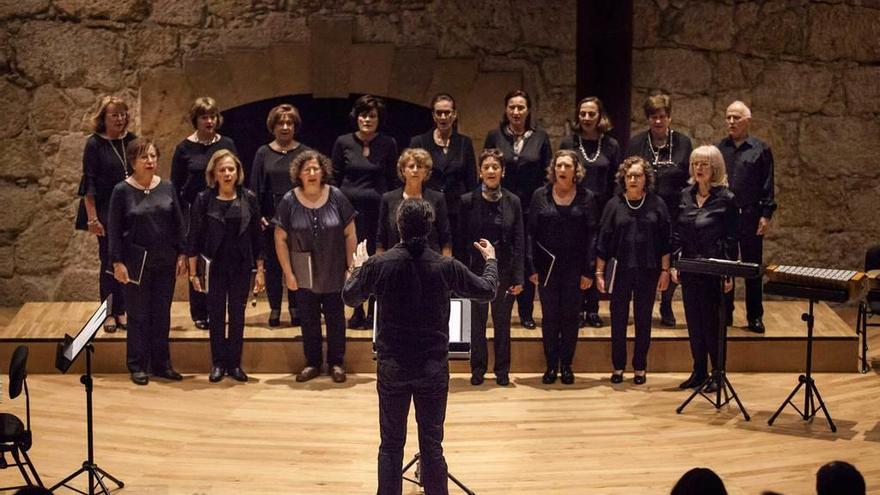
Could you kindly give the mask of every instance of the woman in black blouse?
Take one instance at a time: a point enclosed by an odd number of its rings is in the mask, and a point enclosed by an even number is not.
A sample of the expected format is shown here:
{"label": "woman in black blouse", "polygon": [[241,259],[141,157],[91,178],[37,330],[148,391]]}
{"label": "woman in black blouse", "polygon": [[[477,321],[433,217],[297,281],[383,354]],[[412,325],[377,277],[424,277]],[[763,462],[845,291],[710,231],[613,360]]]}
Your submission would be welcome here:
{"label": "woman in black blouse", "polygon": [[[616,139],[607,134],[613,127],[599,98],[591,96],[583,98],[578,104],[576,118],[577,126],[570,135],[565,137],[560,144],[560,149],[575,150],[586,169],[584,186],[595,194],[600,208],[603,209],[614,193],[616,172],[620,162],[620,148]],[[585,292],[584,313],[581,317],[581,326],[588,324],[594,327],[601,327],[604,323],[598,314],[600,296],[595,284]]]}
{"label": "woman in black blouse", "polygon": [[[676,219],[678,215],[679,202],[681,190],[687,186],[689,161],[692,149],[692,142],[688,136],[671,128],[672,102],[671,97],[665,91],[657,90],[649,94],[643,106],[649,129],[634,136],[629,144],[626,156],[640,156],[654,168],[656,177],[656,192],[665,202],[671,218]],[[676,287],[676,283],[670,283],[668,289],[662,292],[660,308],[661,323],[666,326],[675,326],[676,322],[671,303]]]}
{"label": "woman in black blouse", "polygon": [[127,363],[133,383],[145,386],[149,381],[148,371],[156,376],[172,380],[182,380],[181,375],[172,368],[169,345],[170,313],[176,277],[186,273],[182,216],[178,199],[171,184],[155,174],[158,152],[151,140],[143,137],[131,141],[126,150],[132,175],[115,186],[111,195],[108,224],[109,251],[115,278],[124,288],[128,304],[129,326],[127,338]]}
{"label": "woman in black blouse", "polygon": [[[212,368],[208,378],[212,382],[219,382],[226,373],[240,383],[249,379],[241,366],[245,313],[252,271],[256,268],[253,292],[258,293],[264,286],[263,247],[258,203],[256,195],[242,186],[244,171],[238,158],[230,150],[220,150],[211,157],[205,171],[208,188],[198,194],[192,207],[188,237],[189,280],[198,291],[206,293],[209,316]],[[197,259],[200,255],[211,261],[206,287],[202,286],[197,274]],[[226,326],[228,306],[228,333]]]}
{"label": "woman in black blouse", "polygon": [[471,138],[457,132],[457,114],[454,97],[446,93],[439,93],[432,98],[431,103],[432,114],[435,127],[422,135],[413,136],[408,147],[426,149],[430,154],[433,166],[425,187],[445,194],[448,217],[452,231],[453,253],[457,259],[463,259],[463,252],[467,250],[467,244],[461,242],[457,233],[458,223],[459,202],[461,195],[477,187],[475,159]]}
{"label": "woman in black blouse", "polygon": [[398,176],[405,186],[383,194],[380,206],[378,230],[376,240],[376,253],[382,253],[400,242],[400,236],[396,222],[397,207],[405,198],[423,198],[431,204],[435,213],[435,220],[432,224],[432,230],[428,237],[428,247],[446,256],[452,256],[452,241],[445,197],[442,193],[424,187],[425,183],[430,177],[433,171],[431,155],[425,150],[407,148],[402,153],[397,163]]}
{"label": "woman in black blouse", "polygon": [[[172,159],[171,170],[171,180],[178,196],[185,220],[189,221],[189,209],[194,202],[197,194],[207,188],[205,172],[209,159],[216,152],[225,148],[237,154],[234,142],[229,138],[217,133],[223,121],[218,105],[213,98],[205,96],[195,99],[188,116],[195,131],[176,146]],[[205,294],[196,291],[190,282],[189,287],[189,300],[191,317],[196,328],[208,330],[208,312]]]}
{"label": "woman in black blouse", "polygon": [[595,246],[599,213],[595,195],[580,184],[584,177],[585,170],[576,153],[570,150],[561,150],[555,153],[547,169],[548,185],[536,190],[533,195],[528,220],[527,265],[530,281],[538,286],[542,309],[542,337],[547,368],[542,380],[545,384],[554,383],[560,370],[562,383],[571,384],[575,381],[572,365],[579,330],[578,317],[583,292],[592,285]]}
{"label": "woman in black blouse", "polygon": [[82,163],[83,173],[78,194],[83,197],[81,210],[78,214],[76,228],[80,230],[86,230],[97,237],[100,263],[99,284],[100,297],[102,301],[112,294],[112,307],[110,313],[114,317],[104,322],[104,331],[115,332],[117,327],[126,329],[126,303],[123,288],[110,273],[112,272],[105,227],[108,222],[110,198],[114,186],[125,179],[130,175],[129,161],[126,152],[126,146],[137,136],[127,131],[129,117],[127,104],[120,97],[106,96],[101,99],[98,109],[91,119],[94,132],[87,140],[84,150]]}
{"label": "woman in black blouse", "polygon": [[[509,384],[510,354],[510,324],[513,298],[523,291],[524,226],[519,198],[500,185],[504,174],[502,153],[496,149],[483,150],[480,156],[480,187],[462,196],[459,220],[463,246],[486,238],[495,247],[498,263],[499,283],[495,297],[491,302],[494,337],[494,372],[497,385],[505,386]],[[488,365],[486,330],[489,309],[489,303],[480,303],[472,310],[471,349],[471,385],[481,385]],[[473,247],[467,251],[466,262],[472,273],[482,273],[485,261],[477,248]]]}
{"label": "woman in black blouse", "polygon": [[[343,284],[357,244],[356,238],[355,217],[359,214],[341,191],[329,184],[332,178],[332,166],[328,158],[310,149],[302,154],[291,164],[290,175],[295,188],[286,194],[278,206],[273,222],[275,226],[275,248],[289,290],[295,291],[300,316],[306,365],[296,377],[296,381],[303,382],[318,376],[322,362],[321,314],[325,319],[327,338],[327,362],[333,382],[340,383],[346,380],[344,365],[345,339],[344,307],[341,295]],[[295,273],[293,268],[294,258],[306,259],[304,272]],[[312,278],[310,287],[299,287],[308,278]]]}
{"label": "woman in black blouse", "polygon": [[[356,131],[339,137],[335,142],[332,153],[333,174],[335,182],[357,211],[356,226],[359,241],[366,239],[369,253],[375,254],[375,237],[379,221],[379,208],[383,194],[397,185],[396,166],[398,155],[397,143],[393,137],[380,133],[386,119],[384,101],[368,94],[357,99],[349,116]],[[363,307],[357,307],[348,323],[348,328],[371,328],[373,318],[365,317]]]}
{"label": "woman in black blouse", "polygon": [[[690,157],[690,186],[681,191],[680,210],[673,232],[673,249],[680,250],[681,258],[716,258],[734,260],[738,222],[738,213],[733,194],[728,188],[724,159],[716,146],[701,146],[694,150]],[[711,359],[713,368],[717,366],[720,294],[718,277],[689,273],[678,274],[673,268],[672,274],[673,280],[681,283],[685,313],[691,350],[694,362],[692,375],[679,385],[681,389],[702,386],[707,378],[707,353]],[[733,288],[732,278],[724,281],[723,291],[728,292]],[[715,391],[718,384],[710,381],[707,385],[707,391]]]}
{"label": "woman in black blouse", "polygon": [[610,199],[603,212],[597,244],[596,283],[599,291],[603,293],[612,288],[606,286],[606,262],[613,259],[617,262],[613,277],[613,288],[610,298],[613,372],[611,376],[611,383],[621,383],[627,359],[626,339],[630,302],[634,305],[635,341],[632,364],[634,371],[633,384],[640,385],[646,382],[647,357],[651,335],[651,322],[656,290],[665,290],[669,282],[670,250],[670,221],[664,200],[652,192],[655,178],[652,167],[639,157],[629,157],[621,164],[617,173],[617,180],[623,193]]}
{"label": "woman in black blouse", "polygon": [[[548,135],[544,130],[533,126],[531,111],[531,99],[524,90],[513,90],[504,97],[505,111],[499,127],[489,132],[484,143],[484,149],[497,148],[503,153],[505,174],[501,184],[520,198],[524,215],[528,216],[530,211],[530,203],[533,193],[545,183],[545,170],[551,159],[552,152]],[[528,329],[536,328],[533,316],[533,305],[536,289],[530,284],[525,284],[523,292],[517,297],[518,309],[521,324]]]}
{"label": "woman in black blouse", "polygon": [[[281,304],[283,296],[283,274],[274,251],[274,229],[270,228],[270,220],[274,217],[277,206],[282,198],[292,187],[290,176],[290,165],[294,159],[309,148],[295,139],[297,131],[301,128],[302,121],[298,109],[291,104],[283,104],[275,107],[270,111],[267,120],[267,129],[276,137],[273,141],[260,147],[255,154],[251,174],[250,187],[257,196],[261,217],[260,222],[265,230],[266,244],[269,248],[266,252],[266,289],[270,307],[269,326],[276,327],[280,325]],[[288,309],[292,326],[299,325],[299,320],[295,311],[295,294],[288,290]]]}

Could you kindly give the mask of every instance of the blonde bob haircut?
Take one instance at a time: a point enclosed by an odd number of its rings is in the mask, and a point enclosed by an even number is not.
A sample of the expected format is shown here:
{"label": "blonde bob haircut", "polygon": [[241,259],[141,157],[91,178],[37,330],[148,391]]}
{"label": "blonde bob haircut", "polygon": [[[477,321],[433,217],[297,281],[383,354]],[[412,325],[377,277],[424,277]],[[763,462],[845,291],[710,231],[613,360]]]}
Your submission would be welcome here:
{"label": "blonde bob haircut", "polygon": [[586,171],[577,154],[574,150],[559,150],[555,152],[551,161],[547,167],[547,182],[553,185],[556,181],[555,166],[558,159],[562,157],[570,157],[575,165],[575,173],[574,182],[577,184],[581,182],[586,175]]}
{"label": "blonde bob haircut", "polygon": [[695,184],[695,173],[694,164],[699,161],[708,161],[712,172],[710,182],[710,186],[728,186],[725,163],[722,155],[719,149],[713,145],[703,145],[693,150],[690,156],[689,163],[690,161],[689,170],[690,176],[688,183]]}
{"label": "blonde bob haircut", "polygon": [[408,148],[403,150],[397,162],[397,174],[401,181],[406,182],[404,174],[404,170],[406,166],[410,161],[414,161],[419,167],[426,170],[425,181],[430,177],[433,166],[433,162],[429,152],[421,148]]}
{"label": "blonde bob haircut", "polygon": [[[113,104],[123,109],[128,114],[129,110],[127,103],[119,96],[108,95],[101,98],[97,109],[90,119],[93,131],[94,132],[101,134],[106,132],[106,126],[105,119],[109,105]],[[128,125],[130,117],[126,116],[126,126]]]}
{"label": "blonde bob haircut", "polygon": [[242,164],[238,157],[231,151],[227,149],[222,149],[215,152],[211,157],[207,165],[205,172],[205,177],[207,185],[210,189],[216,187],[217,183],[214,173],[220,162],[226,158],[230,158],[234,161],[236,168],[236,185],[242,185],[244,178],[244,174]]}

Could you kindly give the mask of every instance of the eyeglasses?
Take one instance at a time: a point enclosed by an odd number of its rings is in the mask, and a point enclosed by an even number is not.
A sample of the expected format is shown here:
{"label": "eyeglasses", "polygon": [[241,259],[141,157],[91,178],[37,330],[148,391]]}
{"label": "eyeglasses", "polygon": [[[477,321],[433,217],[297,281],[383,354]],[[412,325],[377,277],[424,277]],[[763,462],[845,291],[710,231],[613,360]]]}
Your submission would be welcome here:
{"label": "eyeglasses", "polygon": [[699,168],[711,168],[711,164],[707,162],[696,162],[691,165],[696,169]]}
{"label": "eyeglasses", "polygon": [[123,119],[128,117],[128,113],[127,112],[124,112],[120,113],[111,113],[105,114],[112,119]]}
{"label": "eyeglasses", "polygon": [[442,118],[444,117],[448,117],[454,114],[455,110],[436,110],[432,112],[434,116]]}
{"label": "eyeglasses", "polygon": [[302,173],[309,174],[318,174],[322,172],[321,168],[319,167],[308,167],[302,169]]}

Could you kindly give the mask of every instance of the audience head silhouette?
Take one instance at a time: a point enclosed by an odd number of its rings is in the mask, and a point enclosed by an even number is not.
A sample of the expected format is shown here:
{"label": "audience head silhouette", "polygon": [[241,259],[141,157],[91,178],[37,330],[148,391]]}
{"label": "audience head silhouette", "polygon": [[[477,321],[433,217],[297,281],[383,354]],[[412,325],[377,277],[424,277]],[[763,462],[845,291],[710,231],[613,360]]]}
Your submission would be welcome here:
{"label": "audience head silhouette", "polygon": [[681,477],[671,491],[671,495],[728,495],[724,485],[720,477],[710,469],[701,467],[691,469]]}
{"label": "audience head silhouette", "polygon": [[816,473],[816,487],[817,495],[865,495],[866,491],[866,486],[865,481],[862,475],[853,465],[843,461],[832,461],[822,466]]}

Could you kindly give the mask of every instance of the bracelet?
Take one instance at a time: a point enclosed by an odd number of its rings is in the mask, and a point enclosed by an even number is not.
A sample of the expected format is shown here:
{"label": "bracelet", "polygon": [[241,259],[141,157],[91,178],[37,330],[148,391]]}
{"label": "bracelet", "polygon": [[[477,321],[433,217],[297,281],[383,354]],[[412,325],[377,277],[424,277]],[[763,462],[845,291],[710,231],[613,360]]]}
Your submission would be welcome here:
{"label": "bracelet", "polygon": [[90,225],[95,225],[99,223],[99,221],[97,217],[89,220],[88,220],[87,224]]}
{"label": "bracelet", "polygon": [[598,275],[603,275],[604,273],[604,271],[596,271],[595,274]]}

